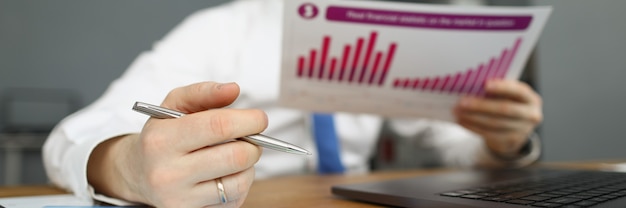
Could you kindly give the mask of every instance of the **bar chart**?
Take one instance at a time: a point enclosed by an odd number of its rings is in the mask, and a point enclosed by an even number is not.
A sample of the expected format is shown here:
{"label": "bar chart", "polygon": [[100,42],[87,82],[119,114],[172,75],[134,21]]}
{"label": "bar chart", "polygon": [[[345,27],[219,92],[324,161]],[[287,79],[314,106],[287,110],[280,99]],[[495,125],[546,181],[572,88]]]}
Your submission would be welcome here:
{"label": "bar chart", "polygon": [[484,84],[488,79],[503,78],[507,73],[523,39],[518,37],[510,48],[505,48],[498,57],[492,57],[487,61],[478,64],[477,66],[469,68],[467,70],[453,74],[447,74],[439,76],[427,77],[408,77],[394,78],[393,84],[393,88],[397,89],[414,90],[454,94],[468,94],[479,95],[484,93]]}
{"label": "bar chart", "polygon": [[395,52],[397,48],[397,43],[393,42],[389,44],[386,51],[375,51],[378,34],[376,31],[372,31],[367,39],[363,37],[356,38],[354,45],[346,44],[343,46],[341,56],[330,56],[329,51],[332,40],[332,36],[326,35],[322,38],[320,49],[310,49],[308,56],[302,55],[298,57],[297,66],[297,77],[315,80],[323,80],[332,81],[340,83],[354,83],[379,86],[383,85],[393,60]]}

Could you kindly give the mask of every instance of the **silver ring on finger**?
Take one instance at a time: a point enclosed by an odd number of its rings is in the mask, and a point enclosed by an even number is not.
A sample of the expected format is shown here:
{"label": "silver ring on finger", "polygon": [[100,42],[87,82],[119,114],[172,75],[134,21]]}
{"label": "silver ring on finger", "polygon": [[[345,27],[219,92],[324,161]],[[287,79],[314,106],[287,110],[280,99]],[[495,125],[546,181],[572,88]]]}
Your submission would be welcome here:
{"label": "silver ring on finger", "polygon": [[221,178],[217,178],[216,181],[218,193],[220,202],[223,204],[227,203],[228,201],[227,195],[226,195],[223,183],[222,182]]}

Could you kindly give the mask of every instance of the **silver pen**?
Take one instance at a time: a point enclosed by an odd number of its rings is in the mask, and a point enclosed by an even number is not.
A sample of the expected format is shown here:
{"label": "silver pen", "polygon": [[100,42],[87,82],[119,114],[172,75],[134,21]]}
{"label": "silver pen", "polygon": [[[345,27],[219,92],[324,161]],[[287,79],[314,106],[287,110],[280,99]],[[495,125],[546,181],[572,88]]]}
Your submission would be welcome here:
{"label": "silver pen", "polygon": [[[253,135],[245,136],[239,139],[247,142],[264,147],[271,149],[288,153],[298,154],[303,155],[310,155],[311,153],[307,150],[297,146],[274,138],[260,134],[255,134]],[[177,118],[181,117],[185,115],[184,113],[169,109],[154,105],[141,102],[136,102],[132,109],[139,112],[143,113],[152,117],[162,119],[173,118]]]}

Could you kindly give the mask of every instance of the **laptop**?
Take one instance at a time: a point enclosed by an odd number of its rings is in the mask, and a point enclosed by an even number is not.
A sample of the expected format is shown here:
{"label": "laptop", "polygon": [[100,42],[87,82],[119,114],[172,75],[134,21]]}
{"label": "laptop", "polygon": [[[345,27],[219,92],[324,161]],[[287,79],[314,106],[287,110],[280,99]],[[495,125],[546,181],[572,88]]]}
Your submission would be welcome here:
{"label": "laptop", "polygon": [[439,174],[354,184],[341,184],[332,186],[332,193],[337,196],[352,200],[389,206],[406,207],[471,208],[546,207],[564,207],[571,208],[584,207],[603,208],[626,207],[626,173],[567,169],[551,169],[538,167],[510,170],[468,170],[448,172]]}

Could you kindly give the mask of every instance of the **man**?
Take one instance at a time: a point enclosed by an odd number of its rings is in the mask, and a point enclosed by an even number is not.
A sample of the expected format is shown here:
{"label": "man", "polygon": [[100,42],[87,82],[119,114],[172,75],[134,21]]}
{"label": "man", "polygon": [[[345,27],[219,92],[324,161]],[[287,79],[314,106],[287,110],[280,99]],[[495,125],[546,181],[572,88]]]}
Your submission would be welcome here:
{"label": "man", "polygon": [[[53,131],[44,147],[44,159],[48,174],[54,183],[80,196],[120,205],[138,203],[161,207],[178,207],[241,206],[254,179],[301,173],[314,172],[318,162],[316,156],[295,156],[271,150],[264,151],[261,158],[261,148],[242,141],[226,142],[236,138],[261,132],[316,152],[311,131],[311,113],[276,106],[279,82],[282,0],[234,1],[236,2],[201,11],[192,15],[157,44],[152,51],[140,55],[123,76],[113,82],[104,95],[91,105],[63,120]],[[541,99],[529,86],[514,80],[492,80],[486,84],[487,98],[467,97],[462,99],[454,110],[459,124],[416,119],[410,120],[391,119],[392,128],[409,138],[427,127],[434,132],[428,144],[437,148],[447,165],[494,167],[513,167],[527,165],[537,159],[537,142],[528,139],[536,125],[542,120]],[[373,151],[382,121],[379,116],[336,112],[334,116],[336,133],[341,142],[341,164],[348,173],[368,171],[367,163]],[[188,115],[178,119],[146,119],[145,115],[132,112],[130,108],[135,101],[158,103],[162,106],[184,112]]]}

